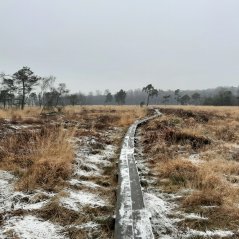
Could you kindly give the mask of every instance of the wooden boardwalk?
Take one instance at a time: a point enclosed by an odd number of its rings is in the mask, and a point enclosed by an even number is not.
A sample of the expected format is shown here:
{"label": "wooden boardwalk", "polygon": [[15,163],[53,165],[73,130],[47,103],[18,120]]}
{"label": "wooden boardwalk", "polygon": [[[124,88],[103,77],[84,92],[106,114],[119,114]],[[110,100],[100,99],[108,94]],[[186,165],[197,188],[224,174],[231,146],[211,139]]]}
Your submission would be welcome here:
{"label": "wooden boardwalk", "polygon": [[121,151],[119,162],[119,175],[118,182],[117,203],[117,207],[115,227],[115,238],[120,239],[135,239],[133,238],[141,239],[152,239],[154,238],[150,221],[150,215],[145,209],[145,207],[137,167],[135,161],[134,154],[135,150],[134,146],[136,129],[139,125],[159,116],[160,112],[156,109],[156,115],[137,121],[129,128],[124,140]]}

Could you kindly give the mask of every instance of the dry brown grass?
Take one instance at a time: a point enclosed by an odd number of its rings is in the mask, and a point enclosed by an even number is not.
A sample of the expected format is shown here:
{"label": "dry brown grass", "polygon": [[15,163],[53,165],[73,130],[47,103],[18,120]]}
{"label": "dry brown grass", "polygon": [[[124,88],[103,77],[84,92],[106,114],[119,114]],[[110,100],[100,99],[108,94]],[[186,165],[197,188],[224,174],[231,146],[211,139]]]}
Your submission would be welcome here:
{"label": "dry brown grass", "polygon": [[160,177],[164,178],[168,178],[175,184],[181,184],[185,186],[188,186],[191,181],[195,178],[195,174],[197,173],[198,169],[197,167],[190,162],[185,160],[176,159],[174,160],[167,160],[161,163],[158,169],[158,171],[160,175]]}
{"label": "dry brown grass", "polygon": [[[216,206],[216,210],[208,212],[203,212],[209,219],[200,223],[185,220],[181,225],[195,229],[227,229],[227,227],[234,229],[238,219],[238,213],[239,193],[239,164],[238,160],[239,130],[239,109],[232,107],[204,107],[172,106],[164,108],[165,115],[158,119],[154,120],[143,126],[144,130],[142,141],[144,145],[144,153],[151,159],[149,162],[150,173],[158,176],[159,181],[158,186],[163,192],[172,193],[180,193],[182,189],[190,189],[187,194],[182,194],[182,198],[178,201],[179,205],[183,211],[201,213],[203,206]],[[198,153],[200,158],[196,161],[190,160],[189,157],[191,153]],[[223,218],[223,214],[226,210],[228,213],[227,217]],[[228,222],[229,218],[231,222]]]}
{"label": "dry brown grass", "polygon": [[[61,225],[64,227],[64,233],[71,238],[112,238],[114,222],[113,216],[116,203],[117,169],[116,162],[119,156],[121,143],[125,132],[129,125],[139,118],[143,117],[148,113],[147,109],[138,107],[118,106],[88,106],[80,107],[67,107],[58,114],[46,114],[41,117],[37,111],[31,113],[18,111],[6,114],[3,118],[8,117],[8,121],[0,122],[0,135],[4,137],[0,142],[0,169],[12,171],[18,176],[18,180],[16,184],[16,189],[35,193],[34,189],[42,189],[56,192],[56,196],[49,198],[49,202],[44,207],[27,213],[35,214],[44,220],[48,220]],[[71,196],[62,195],[62,192],[66,187],[78,192],[79,194],[84,192],[95,193],[102,199],[107,201],[107,206],[96,207],[90,205],[80,207],[78,212],[68,209],[61,204],[60,198]],[[109,145],[117,147],[117,152],[111,156],[106,155],[102,160],[108,160],[111,164],[95,163],[102,175],[94,174],[87,176],[72,174],[75,156],[74,152],[77,147],[77,156],[83,158],[77,158],[77,166],[82,169],[94,172],[89,164],[84,164],[84,159],[87,163],[87,157],[96,154],[103,156],[102,152]],[[74,179],[87,181],[97,184],[95,188],[80,183],[76,185],[71,185],[68,179]],[[85,228],[81,228],[78,226],[90,221],[96,222],[99,226],[93,229]],[[73,138],[78,138],[71,144],[69,140]],[[41,201],[41,196],[39,196],[37,200]]]}
{"label": "dry brown grass", "polygon": [[20,177],[16,187],[20,190],[31,190],[38,187],[44,188],[48,190],[53,190],[63,183],[63,181],[69,177],[71,173],[72,163],[74,159],[74,155],[72,147],[69,141],[73,134],[73,132],[67,131],[60,127],[55,127],[49,126],[43,128],[38,132],[25,131],[9,136],[5,139],[1,140],[1,156],[0,167],[3,169],[12,171]]}
{"label": "dry brown grass", "polygon": [[90,128],[94,128],[97,130],[106,129],[104,128],[108,126],[117,127],[126,127],[133,123],[136,119],[143,118],[148,112],[147,108],[144,108],[136,106],[85,106],[69,107],[68,105],[64,111],[66,118],[73,120],[80,120],[84,121],[91,120],[93,123]]}
{"label": "dry brown grass", "polygon": [[[15,109],[4,110],[0,110],[0,117],[10,119],[9,124],[27,124],[31,125],[36,124],[40,125],[40,131],[34,131],[30,129],[18,129],[14,135],[7,133],[0,141],[0,168],[12,171],[20,177],[17,187],[20,190],[31,190],[37,187],[42,187],[48,190],[54,190],[66,180],[70,176],[72,168],[72,164],[74,157],[72,146],[69,142],[69,139],[74,136],[83,136],[81,135],[101,137],[98,131],[107,130],[112,127],[121,127],[125,128],[137,119],[143,117],[147,114],[147,109],[133,106],[78,106],[74,107],[65,107],[60,116],[50,116],[46,118],[40,118],[41,109],[37,107],[26,107],[23,111]],[[107,144],[107,138],[102,138]],[[67,130],[62,128],[71,128]],[[74,130],[77,126],[77,131]],[[59,127],[61,124],[63,127]]]}
{"label": "dry brown grass", "polygon": [[213,191],[205,189],[202,189],[204,190],[194,192],[189,196],[184,199],[183,204],[184,207],[193,206],[202,206],[200,205],[207,206],[221,206],[223,203],[223,199],[222,195],[220,191]]}
{"label": "dry brown grass", "polygon": [[239,108],[236,106],[194,106],[190,105],[186,106],[178,105],[173,105],[171,106],[160,106],[160,108],[173,109],[181,109],[189,111],[198,112],[202,112],[202,111],[215,114],[216,115],[224,117],[231,117],[235,119],[239,119]]}
{"label": "dry brown grass", "polygon": [[25,109],[24,110],[11,108],[9,109],[3,110],[5,109],[0,109],[0,118],[5,118],[9,119],[16,118],[35,117],[38,117],[40,115],[41,109],[38,107],[25,107]]}
{"label": "dry brown grass", "polygon": [[[119,106],[114,106],[67,106],[62,109],[61,114],[65,119],[70,120],[79,120],[83,119],[87,120],[88,119],[93,120],[98,117],[100,117],[98,121],[103,123],[106,118],[106,123],[110,123],[115,126],[127,126],[133,123],[136,119],[144,117],[148,113],[148,109],[144,107],[134,106]],[[0,119],[10,119],[12,123],[27,123],[25,124],[38,123],[36,122],[42,123],[41,116],[40,116],[42,109],[39,107],[25,107],[25,110],[15,109],[5,109],[7,110],[0,109]],[[50,119],[55,119],[54,117],[49,116]]]}
{"label": "dry brown grass", "polygon": [[[196,230],[206,231],[210,229],[219,230],[217,229],[224,230],[230,230],[234,231],[234,235],[232,237],[230,236],[225,238],[238,238],[239,234],[238,233],[235,229],[239,223],[239,209],[237,208],[233,209],[229,207],[219,206],[215,206],[217,207],[207,208],[208,207],[202,208],[194,208],[195,212],[199,215],[201,215],[206,218],[209,218],[206,220],[197,220],[187,219],[182,221],[178,223],[181,228],[190,228]],[[207,198],[207,196],[202,195],[203,198]],[[198,238],[206,238],[204,237],[195,237]],[[219,205],[220,203],[220,199],[218,199],[219,201]],[[217,237],[212,237],[215,238],[219,238]],[[190,212],[191,208],[190,210],[187,212]]]}

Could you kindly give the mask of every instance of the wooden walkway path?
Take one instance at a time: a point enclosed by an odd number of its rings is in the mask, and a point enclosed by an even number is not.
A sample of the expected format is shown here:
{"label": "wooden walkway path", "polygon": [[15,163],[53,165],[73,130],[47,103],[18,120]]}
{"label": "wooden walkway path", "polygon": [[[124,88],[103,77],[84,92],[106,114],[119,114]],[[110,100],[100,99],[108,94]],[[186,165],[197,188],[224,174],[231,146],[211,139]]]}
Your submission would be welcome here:
{"label": "wooden walkway path", "polygon": [[120,239],[152,239],[154,238],[150,221],[150,215],[145,209],[142,191],[137,168],[135,161],[134,155],[135,147],[134,149],[135,136],[136,130],[139,125],[144,123],[149,120],[153,119],[159,116],[160,112],[156,109],[156,115],[140,120],[136,121],[133,125],[131,125],[124,139],[123,145],[121,151],[119,162],[119,175],[118,182],[117,203],[117,207],[115,227],[115,238]]}

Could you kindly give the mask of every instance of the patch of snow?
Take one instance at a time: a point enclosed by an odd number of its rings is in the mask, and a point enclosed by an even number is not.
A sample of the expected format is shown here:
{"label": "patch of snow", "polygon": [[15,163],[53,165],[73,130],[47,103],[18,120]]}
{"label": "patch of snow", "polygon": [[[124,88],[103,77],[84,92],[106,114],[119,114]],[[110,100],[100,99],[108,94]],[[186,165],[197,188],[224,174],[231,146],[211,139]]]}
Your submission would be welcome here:
{"label": "patch of snow", "polygon": [[9,172],[1,170],[0,171],[0,180],[13,180],[15,176]]}
{"label": "patch of snow", "polygon": [[[0,213],[3,212],[20,209],[27,210],[31,210],[38,209],[45,205],[48,201],[49,200],[45,199],[39,202],[34,202],[33,199],[37,194],[38,193],[42,193],[44,192],[37,191],[33,194],[29,194],[21,192],[15,192],[14,190],[15,176],[8,172],[0,170]],[[43,193],[48,197],[51,197],[55,194]]]}
{"label": "patch of snow", "polygon": [[150,221],[150,216],[151,216],[149,212],[145,209],[141,209],[141,210],[134,211],[134,214],[137,214],[137,217],[138,219],[134,221],[135,225],[135,230],[134,232],[135,238],[141,238],[148,239],[152,239],[153,237],[152,227]]}
{"label": "patch of snow", "polygon": [[32,210],[36,210],[41,208],[47,204],[50,200],[44,200],[46,201],[42,201],[37,203],[31,204],[19,205],[13,209],[17,209]]}
{"label": "patch of snow", "polygon": [[[96,139],[89,137],[85,136],[87,137],[82,137],[81,142],[86,144],[85,146],[78,148],[76,148],[76,157],[75,170],[75,175],[89,177],[91,176],[95,176],[100,177],[103,173],[103,167],[110,166],[111,162],[109,161],[110,157],[115,154],[116,148],[115,146],[111,145],[106,145],[104,150],[101,151],[100,154],[91,154],[90,146],[94,143],[97,143]],[[84,166],[86,169],[88,170],[84,170]]]}
{"label": "patch of snow", "polygon": [[110,165],[110,162],[106,160],[105,159],[104,155],[91,155],[89,156],[87,161],[88,161],[92,164],[96,164],[106,166]]}
{"label": "patch of snow", "polygon": [[151,221],[154,232],[156,232],[158,236],[162,236],[167,234],[169,235],[175,233],[176,229],[174,225],[174,219],[169,218],[169,214],[170,215],[173,208],[173,206],[162,199],[152,194],[146,193],[144,193],[144,199],[146,208],[151,214]]}
{"label": "patch of snow", "polygon": [[72,179],[68,182],[73,186],[81,186],[81,185],[86,187],[94,189],[96,188],[100,188],[101,186],[93,182],[89,181],[80,180],[76,179]]}
{"label": "patch of snow", "polygon": [[94,222],[90,221],[92,222],[85,223],[80,225],[78,225],[75,227],[79,229],[91,228],[95,228],[100,227],[100,224],[98,224]]}
{"label": "patch of snow", "polygon": [[188,214],[186,214],[183,216],[187,219],[196,220],[207,220],[209,219],[198,214],[192,213]]}
{"label": "patch of snow", "polygon": [[209,230],[204,232],[202,231],[193,230],[189,230],[187,236],[184,238],[191,238],[193,236],[209,237],[213,237],[218,236],[216,237],[222,238],[232,236],[235,234],[231,231],[225,231],[221,230],[209,231]]}
{"label": "patch of snow", "polygon": [[234,148],[235,149],[239,149],[239,144],[233,143],[224,143],[224,146],[232,149]]}
{"label": "patch of snow", "polygon": [[66,197],[62,197],[60,200],[60,203],[65,207],[71,210],[78,211],[80,211],[81,207],[86,205],[90,205],[96,207],[103,206],[107,205],[107,203],[97,195],[87,192],[82,191],[78,192],[74,191],[65,191],[70,194]]}
{"label": "patch of snow", "polygon": [[192,163],[197,165],[202,163],[202,161],[200,159],[200,155],[198,154],[193,154],[189,156],[189,161],[192,162]]}
{"label": "patch of snow", "polygon": [[208,209],[214,208],[218,208],[218,206],[216,205],[212,205],[208,206],[201,206],[201,208]]}
{"label": "patch of snow", "polygon": [[89,162],[85,162],[81,164],[82,169],[83,168],[86,168],[86,171],[98,171],[99,170],[98,166],[94,163]]}
{"label": "patch of snow", "polygon": [[[181,195],[191,192],[191,190],[189,189],[179,191],[178,195],[172,194],[165,195],[159,192],[155,195],[156,192],[150,193],[144,193],[144,197],[145,205],[146,209],[150,212],[151,216],[151,222],[153,229],[154,234],[156,238],[169,239],[180,238],[184,239],[199,236],[207,238],[216,237],[222,238],[232,236],[234,232],[228,231],[217,230],[215,231],[205,231],[207,232],[193,230],[189,229],[185,232],[178,229],[176,223],[183,220],[181,216],[184,218],[194,220],[208,220],[208,218],[192,213],[188,214],[184,214],[181,212],[175,212],[177,205],[173,201]],[[172,218],[173,214],[175,216]]]}
{"label": "patch of snow", "polygon": [[24,129],[26,129],[32,127],[32,125],[9,125],[8,127],[15,130]]}
{"label": "patch of snow", "polygon": [[39,201],[35,202],[33,199],[37,194],[37,192],[33,192],[35,193],[29,195],[29,194],[21,192],[16,192],[12,191],[12,195],[8,198],[8,202],[5,203],[5,208],[3,208],[7,211],[21,209],[26,210],[30,210],[39,209],[45,205],[49,202],[49,198],[55,195],[56,194],[44,193],[48,196],[47,197]]}
{"label": "patch of snow", "polygon": [[105,156],[110,157],[114,155],[116,151],[116,147],[113,145],[107,145],[105,148],[104,152],[103,152]]}
{"label": "patch of snow", "polygon": [[[54,224],[51,223],[47,221],[43,221],[33,216],[27,216],[23,217],[13,217],[6,221],[3,226],[2,230],[2,234],[5,236],[7,232],[11,230],[17,238],[24,239],[28,238],[35,239],[49,239],[47,238],[56,239],[65,239],[66,237],[61,233],[62,227],[58,225]],[[9,238],[6,235],[5,239]]]}
{"label": "patch of snow", "polygon": [[91,176],[96,176],[100,177],[101,176],[103,172],[102,170],[98,171],[94,172],[96,171],[86,171],[81,169],[77,169],[77,172],[76,170],[75,175],[80,176],[90,177]]}

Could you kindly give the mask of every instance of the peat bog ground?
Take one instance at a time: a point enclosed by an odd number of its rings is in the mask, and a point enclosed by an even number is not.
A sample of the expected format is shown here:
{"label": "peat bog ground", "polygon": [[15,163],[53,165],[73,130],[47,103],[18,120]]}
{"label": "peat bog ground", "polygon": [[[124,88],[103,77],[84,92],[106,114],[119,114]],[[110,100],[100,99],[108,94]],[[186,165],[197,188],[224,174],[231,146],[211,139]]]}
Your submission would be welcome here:
{"label": "peat bog ground", "polygon": [[239,110],[232,107],[217,108],[213,107],[162,107],[161,110],[163,116],[146,123],[138,132],[137,137],[137,154],[138,164],[144,195],[145,203],[152,216],[151,221],[155,236],[155,238],[239,238],[239,196]]}
{"label": "peat bog ground", "polygon": [[138,107],[122,107],[98,106],[96,107],[78,107],[66,108],[62,114],[48,115],[42,115],[35,109],[24,112],[3,112],[0,126],[0,238],[69,238],[73,239],[84,238],[111,238],[113,234],[115,207],[116,203],[117,169],[116,163],[118,159],[122,140],[129,125],[146,114],[146,110]]}
{"label": "peat bog ground", "polygon": [[[23,111],[14,110],[0,111],[0,238],[18,239],[29,238],[77,239],[88,238],[114,238],[114,218],[116,206],[117,176],[117,164],[123,139],[128,127],[137,120],[153,113],[149,109],[133,106],[77,106],[65,108],[61,114],[41,114],[38,108],[27,108]],[[146,209],[151,213],[151,222],[155,238],[239,238],[239,109],[232,107],[204,107],[180,106],[158,107],[163,115],[140,126],[136,133],[135,157],[142,187]]]}

